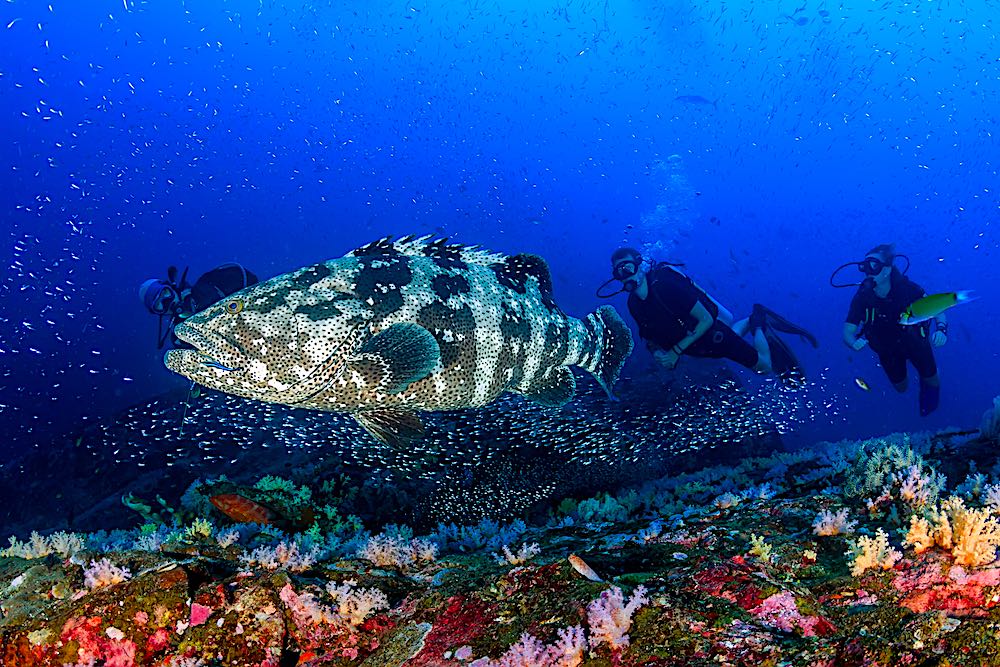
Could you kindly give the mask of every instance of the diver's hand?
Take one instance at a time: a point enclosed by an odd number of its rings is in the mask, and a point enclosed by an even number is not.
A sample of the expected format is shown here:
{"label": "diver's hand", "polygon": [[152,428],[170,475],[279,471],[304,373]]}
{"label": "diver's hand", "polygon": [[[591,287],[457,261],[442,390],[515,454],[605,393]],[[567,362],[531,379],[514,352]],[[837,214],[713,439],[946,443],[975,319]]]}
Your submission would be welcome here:
{"label": "diver's hand", "polygon": [[867,340],[868,339],[861,337],[855,339],[851,346],[854,351],[859,351],[869,344]]}
{"label": "diver's hand", "polygon": [[947,336],[944,332],[940,331],[934,331],[931,335],[930,340],[932,345],[936,348],[941,347],[946,344],[947,340]]}
{"label": "diver's hand", "polygon": [[668,370],[674,369],[678,362],[679,356],[671,350],[658,349],[652,352],[657,363]]}

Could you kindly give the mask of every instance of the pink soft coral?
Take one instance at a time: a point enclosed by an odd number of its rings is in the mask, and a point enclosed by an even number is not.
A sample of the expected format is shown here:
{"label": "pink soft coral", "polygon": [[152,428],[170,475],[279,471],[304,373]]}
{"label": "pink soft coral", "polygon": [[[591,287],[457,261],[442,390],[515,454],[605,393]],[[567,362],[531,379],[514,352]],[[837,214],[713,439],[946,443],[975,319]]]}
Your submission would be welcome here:
{"label": "pink soft coral", "polygon": [[559,630],[559,640],[553,645],[546,645],[527,632],[522,635],[520,641],[510,647],[506,653],[497,661],[486,658],[481,658],[472,662],[469,667],[575,667],[581,664],[587,645],[583,630],[579,625]]}
{"label": "pink soft coral", "polygon": [[786,632],[792,632],[797,629],[801,631],[804,637],[812,637],[822,633],[824,629],[829,627],[828,623],[819,616],[805,616],[798,609],[793,592],[787,590],[772,595],[766,598],[757,606],[749,610],[751,614],[761,620],[764,624]]}
{"label": "pink soft coral", "polygon": [[628,632],[631,627],[632,617],[641,605],[648,603],[645,587],[639,585],[626,605],[621,589],[616,586],[602,592],[601,597],[588,604],[588,621],[590,628],[590,643],[594,647],[607,642],[613,650],[625,649],[629,644]]}

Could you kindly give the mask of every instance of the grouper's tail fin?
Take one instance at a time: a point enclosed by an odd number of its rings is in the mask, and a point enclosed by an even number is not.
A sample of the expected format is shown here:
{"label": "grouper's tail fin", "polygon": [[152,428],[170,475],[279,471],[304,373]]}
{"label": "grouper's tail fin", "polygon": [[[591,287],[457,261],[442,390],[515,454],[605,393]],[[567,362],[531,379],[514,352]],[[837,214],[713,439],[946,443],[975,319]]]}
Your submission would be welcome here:
{"label": "grouper's tail fin", "polygon": [[612,389],[626,360],[631,353],[634,345],[631,331],[614,308],[609,305],[603,305],[585,318],[584,325],[589,334],[585,343],[582,357],[579,365],[593,375],[609,396],[613,396]]}

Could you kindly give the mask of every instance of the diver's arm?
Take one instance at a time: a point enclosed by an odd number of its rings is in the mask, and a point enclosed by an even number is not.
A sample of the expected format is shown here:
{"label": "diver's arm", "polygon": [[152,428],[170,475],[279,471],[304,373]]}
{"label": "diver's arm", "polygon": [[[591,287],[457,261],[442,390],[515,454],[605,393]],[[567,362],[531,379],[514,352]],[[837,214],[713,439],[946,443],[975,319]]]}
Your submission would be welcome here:
{"label": "diver's arm", "polygon": [[947,332],[948,329],[947,318],[944,313],[940,313],[934,320],[935,325],[930,335],[931,344],[935,347],[941,347],[948,341]]}
{"label": "diver's arm", "polygon": [[676,353],[681,354],[689,347],[702,337],[711,327],[715,320],[711,314],[700,301],[696,301],[690,312],[691,316],[697,320],[694,330],[676,344],[673,349]]}
{"label": "diver's arm", "polygon": [[860,342],[866,340],[859,335],[860,331],[859,325],[849,322],[845,322],[843,332],[843,340],[846,345],[853,349],[858,350],[864,347],[864,343]]}

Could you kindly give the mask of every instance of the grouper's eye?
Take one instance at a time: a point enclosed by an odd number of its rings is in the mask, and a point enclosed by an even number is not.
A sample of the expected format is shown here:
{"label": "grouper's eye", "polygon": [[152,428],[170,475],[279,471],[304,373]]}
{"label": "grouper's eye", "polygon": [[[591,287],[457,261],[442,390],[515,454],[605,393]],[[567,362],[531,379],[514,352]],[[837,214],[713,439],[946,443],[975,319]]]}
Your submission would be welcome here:
{"label": "grouper's eye", "polygon": [[244,307],[244,303],[242,299],[237,299],[228,300],[224,306],[227,313],[232,314],[237,314],[242,311]]}

